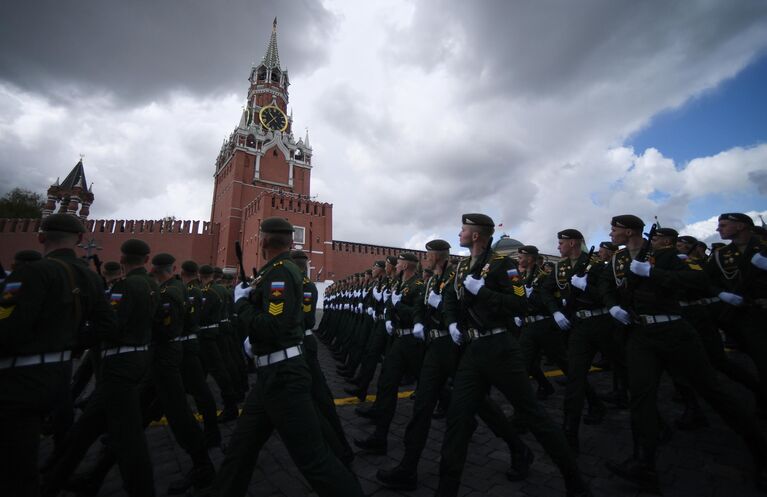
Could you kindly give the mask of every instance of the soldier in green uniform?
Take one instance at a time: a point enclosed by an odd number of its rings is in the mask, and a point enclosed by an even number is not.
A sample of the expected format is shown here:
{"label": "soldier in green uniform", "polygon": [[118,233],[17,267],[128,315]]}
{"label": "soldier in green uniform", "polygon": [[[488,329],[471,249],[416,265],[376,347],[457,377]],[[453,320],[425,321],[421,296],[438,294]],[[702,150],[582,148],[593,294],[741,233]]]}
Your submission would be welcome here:
{"label": "soldier in green uniform", "polygon": [[467,343],[456,372],[453,393],[447,415],[447,427],[441,453],[439,486],[434,494],[441,497],[457,495],[470,439],[476,424],[474,417],[490,388],[494,386],[510,401],[563,474],[568,496],[588,495],[588,491],[580,476],[576,461],[561,430],[550,420],[535,398],[517,340],[509,332],[508,326],[514,315],[527,312],[527,302],[516,264],[508,257],[494,254],[489,247],[495,225],[489,216],[481,214],[464,214],[459,238],[461,246],[470,249],[471,256],[461,261],[457,267],[454,282],[443,295],[445,319],[451,336],[456,343]]}
{"label": "soldier in green uniform", "polygon": [[386,454],[388,431],[395,412],[399,385],[404,375],[408,374],[418,377],[423,357],[423,341],[413,336],[413,313],[417,302],[421,299],[424,285],[416,269],[418,258],[414,253],[404,252],[399,255],[397,268],[401,276],[400,282],[393,291],[386,313],[385,325],[387,333],[395,338],[392,346],[385,356],[378,384],[377,397],[373,406],[367,410],[359,408],[355,410],[358,415],[375,419],[375,431],[369,438],[354,441],[356,446],[370,453]]}
{"label": "soldier in green uniform", "polygon": [[159,301],[159,291],[157,283],[149,277],[145,267],[150,249],[146,242],[132,238],[121,245],[121,262],[126,277],[115,282],[109,295],[109,301],[117,320],[117,330],[105,333],[96,327],[94,329],[101,340],[101,368],[95,390],[85,410],[72,427],[61,456],[45,478],[44,495],[55,495],[63,486],[95,440],[106,431],[111,449],[116,456],[126,492],[131,496],[154,496],[153,472],[145,439],[139,400],[140,383],[148,371],[149,361],[148,345],[152,335],[152,323]]}
{"label": "soldier in green uniform", "polygon": [[248,381],[244,355],[242,351],[242,342],[236,338],[236,330],[232,324],[233,304],[233,297],[231,288],[225,286],[224,272],[221,268],[215,267],[211,289],[219,295],[221,302],[221,313],[217,340],[227,372],[232,381],[232,386],[236,393],[238,401],[242,401],[248,388]]}
{"label": "soldier in green uniform", "polygon": [[642,235],[643,221],[635,215],[623,215],[612,218],[610,235],[613,242],[626,246],[615,253],[608,269],[601,274],[600,289],[603,300],[611,315],[619,322],[629,327],[631,334],[627,347],[632,428],[634,439],[634,454],[624,462],[606,464],[611,472],[640,486],[643,490],[658,493],[660,489],[655,463],[658,440],[657,393],[661,373],[666,369],[674,376],[684,377],[706,401],[718,412],[732,429],[742,436],[754,459],[756,482],[760,488],[767,489],[767,443],[754,415],[719,382],[695,331],[681,315],[678,290],[706,286],[703,270],[686,264],[679,258],[675,246],[654,251],[647,262],[642,253],[647,244]]}
{"label": "soldier in green uniform", "polygon": [[38,240],[43,246],[45,257],[16,267],[0,286],[0,480],[3,494],[11,496],[39,496],[38,455],[42,418],[67,397],[72,366],[71,351],[80,337],[84,321],[88,320],[101,334],[115,333],[116,323],[103,296],[103,288],[100,278],[86,267],[74,254],[85,230],[79,218],[65,214],[53,214],[43,220]]}
{"label": "soldier in green uniform", "polygon": [[734,338],[743,352],[751,357],[758,371],[760,392],[757,398],[763,411],[767,410],[767,335],[764,328],[767,320],[767,245],[757,236],[753,234],[753,221],[750,216],[742,213],[724,213],[719,217],[717,230],[723,240],[730,240],[729,244],[712,252],[711,258],[705,266],[705,271],[709,278],[712,286],[711,297],[717,296],[721,301],[719,320],[729,337]]}
{"label": "soldier in green uniform", "polygon": [[261,223],[259,237],[262,254],[268,262],[260,269],[253,287],[238,285],[234,293],[235,307],[242,326],[248,330],[250,342],[258,370],[256,382],[248,395],[214,486],[214,495],[225,497],[245,496],[261,448],[276,429],[298,468],[319,496],[362,496],[362,491],[356,478],[334,455],[324,440],[311,392],[311,374],[304,357],[301,343],[304,337],[303,279],[298,267],[290,260],[293,226],[283,218],[266,218]]}
{"label": "soldier in green uniform", "polygon": [[14,254],[13,263],[12,261],[11,271],[15,271],[20,269],[26,264],[38,261],[42,259],[42,254],[35,250],[31,250],[21,250]]}
{"label": "soldier in green uniform", "polygon": [[214,268],[209,265],[203,265],[199,267],[200,287],[202,294],[202,304],[200,312],[200,318],[198,338],[200,342],[200,355],[205,371],[214,378],[220,390],[224,408],[219,416],[219,422],[230,422],[238,417],[238,394],[235,389],[233,381],[226,366],[224,353],[221,349],[220,324],[224,310],[225,303],[220,292],[213,287]]}
{"label": "soldier in green uniform", "polygon": [[[454,376],[459,357],[459,348],[450,337],[444,317],[442,295],[446,287],[453,284],[455,269],[449,262],[449,242],[437,239],[426,243],[427,252],[423,267],[433,275],[428,279],[421,299],[415,303],[413,335],[420,340],[426,341],[427,347],[418,383],[418,388],[411,418],[406,428],[404,437],[405,453],[400,463],[392,469],[377,471],[377,479],[389,488],[413,490],[417,487],[417,467],[428,437],[433,411],[439,399],[440,393],[448,378]],[[512,464],[507,476],[512,481],[522,480],[528,475],[534,454],[518,437],[498,405],[486,395],[477,413],[496,435],[506,441],[510,449]]]}
{"label": "soldier in green uniform", "polygon": [[355,457],[349,444],[337,413],[332,393],[328,387],[318,359],[318,343],[313,333],[316,322],[315,314],[318,295],[317,289],[313,282],[306,276],[308,256],[303,250],[293,250],[290,254],[291,259],[295,262],[303,276],[302,309],[304,313],[304,356],[312,376],[312,394],[318,413],[325,438],[338,459],[348,465]]}
{"label": "soldier in green uniform", "polygon": [[384,270],[384,260],[374,262],[373,268],[366,270],[366,282],[363,291],[364,295],[362,299],[363,312],[361,315],[361,327],[359,331],[359,335],[358,344],[350,356],[346,364],[338,368],[337,372],[342,376],[346,378],[352,378],[357,370],[362,360],[369,339],[375,328],[376,323],[374,306],[375,300],[374,293],[374,289],[379,283]]}
{"label": "soldier in green uniform", "polygon": [[182,341],[183,347],[183,359],[181,367],[183,382],[187,392],[194,398],[197,408],[203,419],[205,446],[210,447],[221,446],[221,434],[218,426],[216,405],[214,397],[206,380],[206,375],[201,359],[199,331],[203,295],[199,287],[198,273],[199,267],[196,262],[189,260],[182,263],[180,276],[182,283],[186,285],[187,297],[186,316],[184,326],[184,332],[187,339]]}

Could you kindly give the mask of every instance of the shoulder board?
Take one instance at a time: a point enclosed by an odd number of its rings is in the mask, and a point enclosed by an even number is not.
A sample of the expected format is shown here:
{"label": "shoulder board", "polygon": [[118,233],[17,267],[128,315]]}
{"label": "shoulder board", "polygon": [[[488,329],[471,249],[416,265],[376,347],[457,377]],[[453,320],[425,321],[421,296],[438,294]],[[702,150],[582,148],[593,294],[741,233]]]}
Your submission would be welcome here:
{"label": "shoulder board", "polygon": [[273,267],[278,267],[283,265],[284,264],[284,260],[282,260],[275,262],[273,265]]}
{"label": "shoulder board", "polygon": [[304,277],[303,279],[303,283],[305,284],[310,282],[309,278],[308,277]]}
{"label": "shoulder board", "polygon": [[507,256],[500,254],[495,254],[494,252],[492,259],[493,260],[501,260],[505,258]]}
{"label": "shoulder board", "polygon": [[417,285],[422,285],[425,283],[421,280],[418,280],[414,283]]}

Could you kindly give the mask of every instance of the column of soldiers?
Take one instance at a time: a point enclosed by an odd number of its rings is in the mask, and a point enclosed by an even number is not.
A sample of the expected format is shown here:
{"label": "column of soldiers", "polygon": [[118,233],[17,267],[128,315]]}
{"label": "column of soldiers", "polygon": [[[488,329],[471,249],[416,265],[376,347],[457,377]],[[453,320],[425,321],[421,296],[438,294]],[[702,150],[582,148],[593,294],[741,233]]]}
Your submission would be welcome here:
{"label": "column of soldiers", "polygon": [[[251,283],[237,283],[215,268],[185,260],[178,271],[172,254],[153,254],[147,243],[131,239],[122,245],[120,262],[106,263],[100,276],[74,255],[85,228],[76,217],[58,213],[44,219],[39,237],[44,253],[19,252],[10,273],[0,284],[0,479],[11,495],[56,495],[64,489],[95,496],[108,471],[116,462],[128,495],[154,496],[153,470],[143,430],[164,415],[174,436],[191,460],[190,471],[167,489],[172,494],[245,495],[261,448],[276,429],[295,464],[318,495],[363,495],[351,466],[353,456],[318,359],[316,335],[332,350],[341,374],[354,385],[347,391],[364,402],[380,361],[375,403],[355,411],[375,424],[369,437],[353,441],[364,453],[385,454],[400,387],[406,375],[418,378],[412,413],[404,434],[405,452],[397,465],[377,472],[381,484],[406,491],[418,488],[418,467],[437,405],[448,406],[436,496],[457,496],[470,441],[479,417],[509,446],[511,481],[527,478],[534,454],[517,434],[519,428],[530,430],[562,474],[568,496],[592,495],[577,466],[581,424],[599,424],[607,414],[603,401],[630,408],[634,452],[624,461],[607,463],[608,470],[649,492],[661,492],[655,461],[666,425],[658,413],[657,396],[661,374],[667,370],[685,407],[678,429],[698,429],[707,426],[698,398],[705,400],[743,440],[753,458],[756,485],[767,491],[767,442],[756,418],[767,409],[767,339],[762,326],[767,315],[767,242],[747,214],[722,213],[717,231],[729,243],[706,254],[706,244],[655,225],[645,239],[645,222],[631,214],[612,218],[610,240],[587,252],[582,232],[568,227],[556,234],[562,260],[545,268],[534,245],[520,248],[518,261],[492,251],[493,220],[482,213],[462,216],[459,242],[471,255],[452,265],[448,241],[430,240],[421,269],[417,255],[408,252],[376,262],[371,269],[334,284],[325,292],[323,318],[315,333],[316,289],[307,276],[307,254],[291,250],[293,227],[282,218],[261,221],[260,250],[266,262]],[[561,426],[549,417],[531,386],[530,376],[546,382],[538,366],[542,353],[567,375]],[[614,392],[597,395],[587,378],[596,353],[608,359],[614,371]],[[207,449],[222,445],[218,423],[237,420],[220,468],[215,471]],[[50,418],[56,449],[39,474],[38,447],[44,419]],[[726,357],[720,329],[754,360],[756,373]],[[754,404],[745,405],[724,386],[716,369],[754,393]],[[89,473],[72,477],[90,446],[105,433],[100,453]],[[513,424],[489,395],[494,386],[514,408]],[[223,406],[220,416],[206,379],[209,374],[218,385]],[[96,381],[92,393],[76,403],[92,375]],[[248,358],[258,372],[253,387],[248,384]],[[193,417],[187,393],[204,419],[201,427]],[[73,356],[83,356],[73,376]],[[73,405],[83,410],[75,420]]]}

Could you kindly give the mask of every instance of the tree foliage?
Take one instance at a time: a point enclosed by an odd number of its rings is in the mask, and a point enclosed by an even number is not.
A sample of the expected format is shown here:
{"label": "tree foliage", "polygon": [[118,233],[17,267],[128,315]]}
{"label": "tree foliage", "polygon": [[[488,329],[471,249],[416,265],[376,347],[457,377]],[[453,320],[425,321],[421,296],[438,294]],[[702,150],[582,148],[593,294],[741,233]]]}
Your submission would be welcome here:
{"label": "tree foliage", "polygon": [[44,206],[44,199],[41,194],[19,188],[15,188],[3,196],[0,200],[0,218],[38,218],[42,217],[42,210]]}

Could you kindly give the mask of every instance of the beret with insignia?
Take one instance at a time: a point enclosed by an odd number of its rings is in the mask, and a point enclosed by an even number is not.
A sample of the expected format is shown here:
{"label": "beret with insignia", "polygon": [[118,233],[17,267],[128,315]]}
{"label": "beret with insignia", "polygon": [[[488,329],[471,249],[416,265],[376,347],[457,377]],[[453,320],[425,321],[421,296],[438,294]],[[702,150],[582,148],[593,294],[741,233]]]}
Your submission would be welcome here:
{"label": "beret with insignia", "polygon": [[605,248],[609,250],[614,251],[618,250],[619,246],[609,241],[604,241],[599,244],[600,248]]}
{"label": "beret with insignia", "polygon": [[383,260],[378,260],[374,262],[373,266],[381,269],[385,269],[385,261]]}
{"label": "beret with insignia", "polygon": [[121,244],[121,252],[126,255],[130,255],[145,256],[150,253],[150,249],[149,245],[145,242],[141,240],[137,239],[130,239]]}
{"label": "beret with insignia", "polygon": [[198,264],[194,261],[190,260],[187,260],[182,263],[181,267],[184,272],[188,273],[193,274],[197,273],[199,268]]}
{"label": "beret with insignia", "polygon": [[23,262],[32,262],[37,261],[42,259],[42,255],[40,252],[33,250],[22,250],[15,253],[14,257],[14,261]]}
{"label": "beret with insignia", "polygon": [[397,263],[397,257],[392,255],[386,257],[386,261],[390,264],[392,265],[396,265]]}
{"label": "beret with insignia", "polygon": [[724,213],[719,216],[718,221],[726,220],[746,223],[748,225],[753,227],[754,225],[753,219],[749,216],[743,213]]}
{"label": "beret with insignia", "polygon": [[214,268],[211,266],[206,264],[206,265],[199,266],[199,274],[202,275],[210,275],[214,274]]}
{"label": "beret with insignia", "polygon": [[214,266],[214,273],[215,275],[220,277],[223,276],[223,272],[222,268],[216,266],[215,268]]}
{"label": "beret with insignia", "polygon": [[646,224],[638,217],[634,215],[627,214],[613,217],[611,221],[611,226],[628,229],[641,230]]}
{"label": "beret with insignia", "polygon": [[451,248],[450,244],[446,241],[441,239],[436,239],[428,242],[425,246],[426,250],[439,251],[443,251],[448,250]]}
{"label": "beret with insignia", "polygon": [[539,251],[537,247],[532,245],[524,245],[518,249],[518,253],[522,254],[531,255],[538,255]]}
{"label": "beret with insignia", "polygon": [[308,256],[304,251],[300,250],[292,250],[290,253],[290,257],[293,259],[307,259],[308,261]]}
{"label": "beret with insignia", "polygon": [[471,225],[491,227],[495,227],[493,220],[488,216],[484,214],[478,213],[469,213],[462,215],[462,224]]}
{"label": "beret with insignia", "polygon": [[109,261],[104,264],[104,270],[107,272],[112,273],[120,271],[121,267],[119,263],[115,261]]}
{"label": "beret with insignia", "polygon": [[74,215],[61,213],[56,213],[48,216],[42,220],[40,231],[45,232],[52,232],[85,233],[85,228],[81,220]]}
{"label": "beret with insignia", "polygon": [[678,236],[678,241],[680,241],[686,244],[695,245],[698,241],[695,237],[688,235]]}
{"label": "beret with insignia", "polygon": [[152,258],[151,262],[153,266],[167,266],[173,264],[175,261],[175,257],[170,254],[166,253],[159,253]]}
{"label": "beret with insignia", "polygon": [[418,258],[417,257],[414,253],[408,252],[403,252],[398,255],[398,260],[403,260],[411,262],[419,262]]}
{"label": "beret with insignia", "polygon": [[573,229],[566,229],[557,233],[558,239],[563,240],[573,239],[576,240],[583,240],[584,238],[580,231]]}
{"label": "beret with insignia", "polygon": [[668,237],[677,238],[678,234],[677,230],[670,228],[657,228],[655,232],[657,236]]}
{"label": "beret with insignia", "polygon": [[260,225],[260,231],[266,233],[291,233],[295,231],[291,223],[285,219],[280,217],[270,217],[263,220]]}

